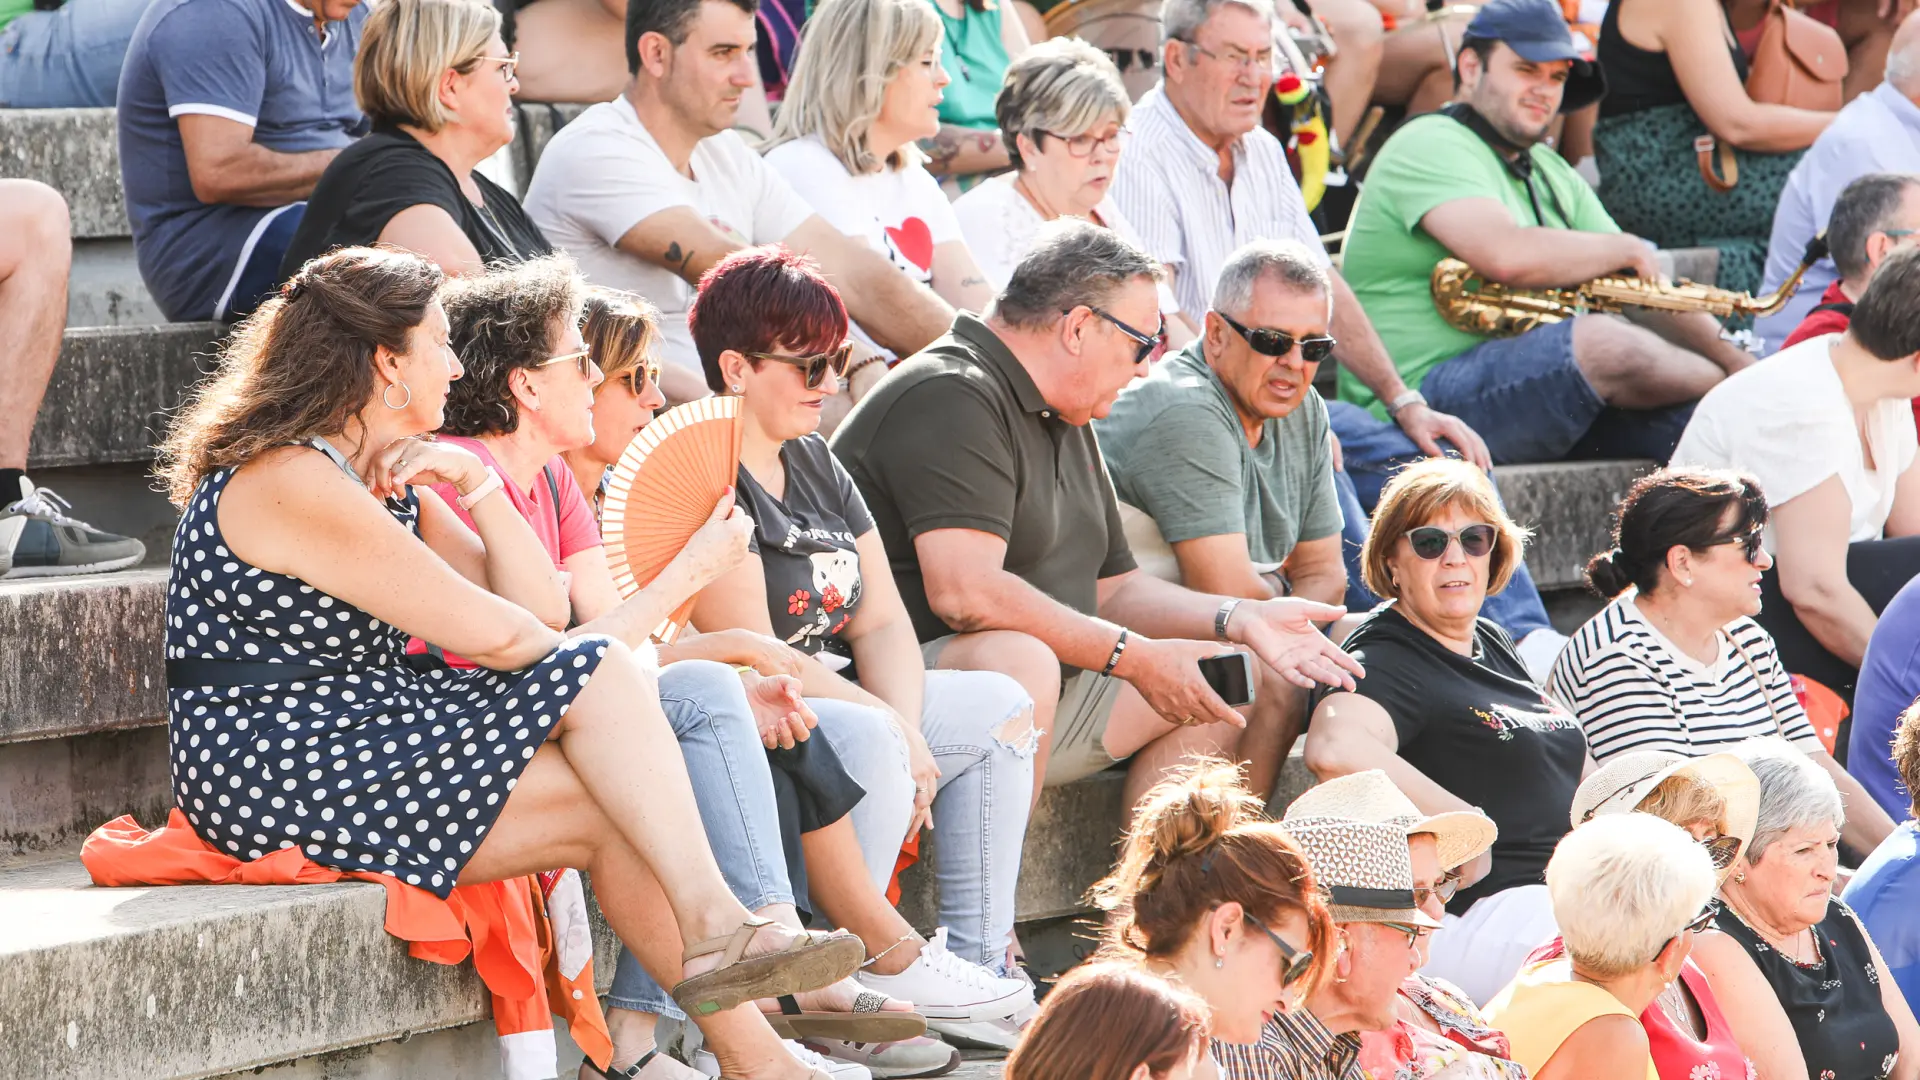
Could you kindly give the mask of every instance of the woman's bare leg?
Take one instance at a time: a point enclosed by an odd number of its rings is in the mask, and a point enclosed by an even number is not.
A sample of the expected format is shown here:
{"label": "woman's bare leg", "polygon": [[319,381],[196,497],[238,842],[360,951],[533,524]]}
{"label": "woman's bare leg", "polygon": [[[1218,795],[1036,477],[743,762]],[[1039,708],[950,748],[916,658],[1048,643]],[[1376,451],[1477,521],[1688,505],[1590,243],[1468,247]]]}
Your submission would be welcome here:
{"label": "woman's bare leg", "polygon": [[868,970],[877,975],[895,975],[905,970],[920,954],[924,941],[872,883],[848,816],[830,825],[801,835],[812,897],[832,924],[849,930],[863,941],[872,960]]}

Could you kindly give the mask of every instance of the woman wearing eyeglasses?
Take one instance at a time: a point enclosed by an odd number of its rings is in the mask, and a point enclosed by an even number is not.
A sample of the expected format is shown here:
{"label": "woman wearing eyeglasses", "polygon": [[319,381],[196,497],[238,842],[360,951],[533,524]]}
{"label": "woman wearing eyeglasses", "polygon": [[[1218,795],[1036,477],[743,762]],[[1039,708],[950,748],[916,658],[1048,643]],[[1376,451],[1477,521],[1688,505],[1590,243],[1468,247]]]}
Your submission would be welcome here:
{"label": "woman wearing eyeglasses", "polygon": [[[1011,65],[995,102],[995,116],[1015,171],[984,180],[954,202],[953,211],[968,246],[991,288],[1001,289],[1046,222],[1065,217],[1082,218],[1107,227],[1137,247],[1139,238],[1110,197],[1109,188],[1120,157],[1131,102],[1119,73],[1107,54],[1077,38],[1057,38],[1036,44]],[[1178,349],[1195,336],[1170,288],[1163,282],[1159,288],[1170,348]]]}
{"label": "woman wearing eyeglasses", "polygon": [[1846,842],[1861,852],[1871,851],[1893,829],[1893,822],[1827,751],[1809,723],[1771,636],[1752,618],[1761,611],[1760,580],[1773,561],[1761,542],[1770,517],[1766,498],[1753,478],[1739,473],[1701,468],[1666,468],[1633,484],[1617,510],[1612,549],[1593,557],[1586,570],[1590,589],[1613,600],[1574,635],[1548,680],[1554,696],[1579,717],[1595,760],[1603,763],[1626,751],[1659,750],[1696,758],[1755,736],[1780,735],[1821,765],[1846,795],[1850,808]]}
{"label": "woman wearing eyeglasses", "polygon": [[495,261],[519,262],[554,250],[512,194],[477,171],[479,164],[510,143],[514,135],[513,100],[518,53],[510,53],[501,38],[501,16],[494,6],[469,0],[392,0],[379,4],[367,20],[355,66],[355,94],[373,130],[340,153],[323,172],[280,267],[282,279],[291,277],[308,259],[339,246],[388,244],[420,254],[453,275],[476,273]]}
{"label": "woman wearing eyeglasses", "polygon": [[1378,767],[1427,814],[1479,808],[1498,825],[1498,838],[1489,852],[1461,869],[1464,886],[1447,905],[1446,929],[1433,938],[1427,972],[1456,984],[1482,1004],[1510,979],[1530,951],[1553,934],[1552,912],[1540,876],[1566,825],[1568,805],[1590,759],[1576,718],[1532,682],[1508,634],[1480,614],[1488,594],[1503,589],[1521,560],[1525,534],[1503,510],[1484,472],[1463,461],[1431,458],[1397,473],[1383,491],[1361,559],[1367,586],[1386,601],[1348,637],[1345,647],[1370,673],[1355,690],[1327,693],[1315,704],[1305,750],[1306,762],[1321,780]]}

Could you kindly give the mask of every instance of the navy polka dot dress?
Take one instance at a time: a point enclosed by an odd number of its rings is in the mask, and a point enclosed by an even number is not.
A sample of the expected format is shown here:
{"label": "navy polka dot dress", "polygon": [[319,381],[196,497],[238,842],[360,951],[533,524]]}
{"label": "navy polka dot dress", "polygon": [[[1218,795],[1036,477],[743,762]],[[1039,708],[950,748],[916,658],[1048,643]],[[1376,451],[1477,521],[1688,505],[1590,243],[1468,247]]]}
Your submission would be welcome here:
{"label": "navy polka dot dress", "polygon": [[[403,661],[407,634],[290,576],[263,571],[232,556],[220,534],[216,512],[230,469],[206,477],[183,512],[173,543],[165,644],[168,660],[203,659],[342,669],[341,673],[265,685],[170,687],[169,731],[174,797],[200,837],[243,861],[296,845],[313,861],[332,868],[385,873],[445,897],[501,810],[522,771],[604,657],[609,639],[593,636],[570,638],[549,656],[522,671],[452,670],[418,673]],[[417,536],[418,496],[410,494],[387,508]]]}

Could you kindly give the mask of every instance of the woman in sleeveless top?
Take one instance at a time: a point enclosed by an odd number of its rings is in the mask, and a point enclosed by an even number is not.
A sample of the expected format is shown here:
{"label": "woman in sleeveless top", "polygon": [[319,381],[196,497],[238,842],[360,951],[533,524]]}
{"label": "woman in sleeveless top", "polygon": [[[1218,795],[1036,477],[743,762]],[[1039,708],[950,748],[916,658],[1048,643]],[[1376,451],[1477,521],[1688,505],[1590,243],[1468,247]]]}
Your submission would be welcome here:
{"label": "woman in sleeveless top", "polygon": [[[1620,228],[1668,248],[1711,246],[1720,250],[1717,285],[1750,292],[1760,286],[1773,213],[1789,171],[1835,114],[1754,102],[1745,92],[1746,58],[1733,38],[1722,0],[1613,0],[1601,24],[1598,56],[1610,83],[1594,133],[1601,201]],[[1706,135],[1736,147],[1738,181],[1730,192],[1715,192],[1703,178],[1696,161],[1694,139]]]}
{"label": "woman in sleeveless top", "polygon": [[[1709,853],[1681,828],[1648,813],[1598,817],[1563,837],[1547,867],[1546,879],[1567,954],[1531,963],[1486,1007],[1487,1020],[1508,1033],[1514,1057],[1538,1080],[1661,1080],[1640,1017],[1682,970],[1697,930],[1704,926],[1716,879]],[[1704,1080],[1711,1070],[1694,1074]]]}
{"label": "woman in sleeveless top", "polygon": [[[803,933],[754,916],[731,894],[701,831],[695,799],[647,670],[626,646],[639,612],[625,605],[565,636],[565,595],[534,534],[501,491],[500,478],[467,451],[414,438],[439,426],[449,383],[461,374],[438,297],[442,274],[416,255],[347,248],[311,262],[234,334],[218,373],[168,433],[161,470],[183,515],[175,538],[167,617],[170,743],[176,799],[191,824],[209,843],[244,860],[296,845],[322,866],[386,874],[444,897],[457,884],[503,880],[568,865],[588,869],[610,923],[700,1017],[738,1076],[808,1077],[757,1019],[730,1011],[745,1000],[820,987],[851,974],[864,952],[851,937]],[[479,668],[418,673],[403,660],[409,635],[472,658]],[[479,531],[477,540],[424,484],[451,483]],[[736,515],[712,525],[739,552],[747,523]],[[654,895],[663,893],[686,953],[682,964]]]}
{"label": "woman in sleeveless top", "polygon": [[1832,894],[1843,814],[1840,796],[1827,774],[1792,747],[1776,739],[1756,739],[1734,749],[1760,781],[1759,809],[1754,840],[1728,880],[1710,933],[1703,934],[1695,954],[1743,1048],[1754,1058],[1761,1080],[1913,1080],[1920,1075],[1920,1027],[1854,912]]}

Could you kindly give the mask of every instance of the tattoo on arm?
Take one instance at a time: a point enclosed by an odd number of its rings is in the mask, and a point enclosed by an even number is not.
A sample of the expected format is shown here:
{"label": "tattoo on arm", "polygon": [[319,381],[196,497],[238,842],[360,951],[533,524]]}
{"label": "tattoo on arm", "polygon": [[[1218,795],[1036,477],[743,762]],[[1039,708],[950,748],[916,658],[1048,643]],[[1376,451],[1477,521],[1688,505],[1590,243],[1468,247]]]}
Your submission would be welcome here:
{"label": "tattoo on arm", "polygon": [[989,284],[987,280],[981,277],[968,277],[961,280],[960,287],[965,288],[969,288],[977,286],[985,286]]}
{"label": "tattoo on arm", "polygon": [[962,151],[957,139],[951,134],[943,130],[931,138],[920,140],[918,145],[930,158],[930,171],[937,173],[947,172],[952,163]]}
{"label": "tattoo on arm", "polygon": [[678,242],[672,242],[664,255],[664,260],[677,272],[684,273],[693,256],[693,252],[689,250],[684,252]]}
{"label": "tattoo on arm", "polygon": [[990,154],[1002,144],[998,131],[993,132],[983,132],[975,135],[976,150],[983,154]]}

